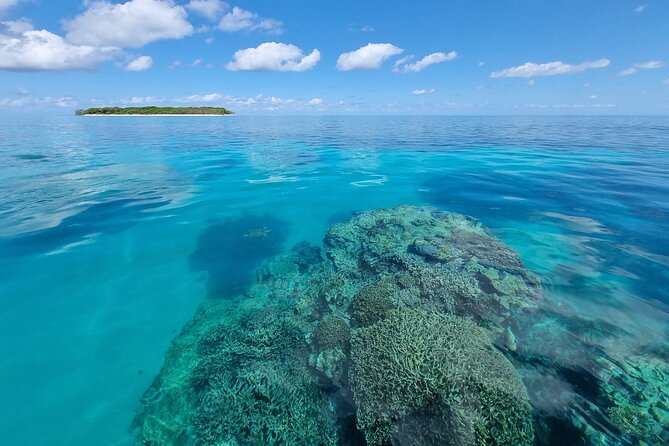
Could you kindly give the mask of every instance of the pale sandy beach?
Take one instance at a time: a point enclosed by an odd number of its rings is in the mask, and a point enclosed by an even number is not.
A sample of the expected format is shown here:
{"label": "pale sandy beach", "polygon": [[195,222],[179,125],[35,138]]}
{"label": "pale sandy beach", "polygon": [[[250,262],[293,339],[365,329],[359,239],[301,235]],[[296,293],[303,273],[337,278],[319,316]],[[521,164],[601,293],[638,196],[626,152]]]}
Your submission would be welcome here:
{"label": "pale sandy beach", "polygon": [[191,116],[206,117],[215,117],[234,116],[234,114],[85,114],[79,116],[92,117],[187,117]]}

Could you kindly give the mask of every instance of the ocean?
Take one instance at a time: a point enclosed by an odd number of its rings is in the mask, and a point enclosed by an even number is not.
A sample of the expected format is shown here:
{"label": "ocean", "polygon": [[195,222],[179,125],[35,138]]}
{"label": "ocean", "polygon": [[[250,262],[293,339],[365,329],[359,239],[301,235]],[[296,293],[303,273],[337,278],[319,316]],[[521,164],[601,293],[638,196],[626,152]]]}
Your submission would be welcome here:
{"label": "ocean", "polygon": [[[518,344],[494,347],[518,371],[531,405],[536,444],[664,444],[669,434],[669,117],[524,117],[352,116],[119,117],[112,119],[49,115],[37,117],[10,116],[0,120],[0,437],[6,446],[131,445],[142,434],[135,418],[174,341],[202,304],[243,302],[266,262],[304,241],[321,249],[329,227],[349,221],[356,213],[404,205],[427,207],[472,217],[519,255],[523,264],[541,283],[541,301],[499,327],[511,330]],[[341,444],[365,444],[349,425],[339,433]],[[351,393],[345,382],[327,386]],[[431,250],[416,248],[438,264]],[[391,427],[404,436],[407,426]]]}

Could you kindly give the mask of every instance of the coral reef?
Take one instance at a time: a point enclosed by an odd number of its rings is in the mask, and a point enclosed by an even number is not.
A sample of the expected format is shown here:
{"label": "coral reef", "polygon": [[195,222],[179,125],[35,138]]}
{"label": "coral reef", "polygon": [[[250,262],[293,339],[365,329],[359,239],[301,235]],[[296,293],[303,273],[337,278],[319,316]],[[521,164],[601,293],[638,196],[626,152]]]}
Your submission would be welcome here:
{"label": "coral reef", "polygon": [[[404,439],[397,444],[471,444],[472,439],[481,444],[529,444],[533,443],[532,412],[522,382],[509,361],[493,347],[483,331],[472,321],[456,316],[448,316],[411,309],[392,310],[386,318],[369,327],[354,331],[351,354],[352,366],[350,378],[358,410],[358,426],[365,434],[368,445],[381,445],[391,442],[394,437]],[[422,425],[411,422],[418,419]]]}
{"label": "coral reef", "polygon": [[344,350],[348,350],[350,341],[350,330],[346,321],[340,317],[336,316],[330,316],[321,320],[317,325],[312,334],[312,339],[317,345],[323,349],[331,349],[338,348]]}
{"label": "coral reef", "polygon": [[[136,420],[139,445],[345,445],[365,442],[369,445],[525,445],[534,442],[533,411],[517,371],[490,339],[511,339],[509,324],[537,306],[542,294],[539,278],[524,268],[517,254],[491,235],[477,220],[425,207],[404,206],[361,213],[329,228],[324,240],[324,257],[319,248],[303,243],[258,265],[254,279],[236,299],[211,300],[205,303],[168,351],[163,369],[146,394]],[[241,244],[259,243],[275,234],[264,229],[267,224],[244,228]],[[225,278],[221,265],[208,268]],[[514,340],[503,345],[522,348],[522,342]]]}

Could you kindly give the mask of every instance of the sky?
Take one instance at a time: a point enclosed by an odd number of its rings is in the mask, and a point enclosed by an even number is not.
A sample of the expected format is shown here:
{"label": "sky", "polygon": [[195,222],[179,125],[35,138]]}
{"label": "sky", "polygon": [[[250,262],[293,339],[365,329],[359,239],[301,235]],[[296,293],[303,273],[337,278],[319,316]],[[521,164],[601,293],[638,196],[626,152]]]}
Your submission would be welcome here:
{"label": "sky", "polygon": [[74,109],[101,106],[188,105],[224,106],[240,114],[575,114],[669,115],[669,0],[425,0],[416,2],[389,0],[326,1],[306,0],[70,0],[0,0],[0,108],[15,113],[55,109],[70,114]]}

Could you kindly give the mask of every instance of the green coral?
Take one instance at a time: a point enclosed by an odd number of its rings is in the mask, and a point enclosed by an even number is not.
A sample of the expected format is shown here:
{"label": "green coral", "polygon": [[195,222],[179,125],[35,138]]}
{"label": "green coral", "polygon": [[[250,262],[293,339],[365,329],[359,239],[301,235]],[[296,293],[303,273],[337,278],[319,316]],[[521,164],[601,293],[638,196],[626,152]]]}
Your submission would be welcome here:
{"label": "green coral", "polygon": [[620,430],[639,439],[643,440],[648,438],[653,433],[652,429],[653,421],[648,413],[625,403],[624,405],[616,405],[608,409],[608,415],[611,422]]}
{"label": "green coral", "polygon": [[355,327],[364,327],[372,324],[383,318],[393,307],[391,296],[392,291],[389,284],[385,283],[373,283],[365,286],[360,289],[351,302],[349,310],[351,315],[351,324]]}
{"label": "green coral", "polygon": [[[358,411],[358,425],[365,435],[369,445],[381,445],[391,441],[395,436],[416,438],[415,444],[466,444],[474,437],[479,444],[503,444],[526,445],[533,443],[532,412],[525,389],[514,368],[499,351],[495,350],[481,329],[470,320],[418,310],[398,309],[390,312],[386,318],[369,327],[354,331],[351,352],[352,366],[350,378]],[[419,429],[408,420],[422,418],[423,427]],[[434,422],[446,428],[439,430],[427,429]]]}
{"label": "green coral", "polygon": [[348,350],[350,342],[350,331],[349,326],[345,320],[338,316],[330,316],[320,320],[312,334],[312,341],[322,349],[332,349],[336,348],[344,350]]}
{"label": "green coral", "polygon": [[204,395],[199,405],[200,413],[196,423],[201,441],[206,444],[217,445],[224,441],[233,441],[237,444],[254,446],[267,445],[310,445],[333,446],[337,444],[337,432],[334,415],[325,395],[319,389],[313,378],[302,366],[277,362],[257,364],[219,378],[212,386],[212,390]]}

